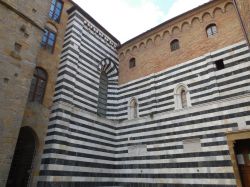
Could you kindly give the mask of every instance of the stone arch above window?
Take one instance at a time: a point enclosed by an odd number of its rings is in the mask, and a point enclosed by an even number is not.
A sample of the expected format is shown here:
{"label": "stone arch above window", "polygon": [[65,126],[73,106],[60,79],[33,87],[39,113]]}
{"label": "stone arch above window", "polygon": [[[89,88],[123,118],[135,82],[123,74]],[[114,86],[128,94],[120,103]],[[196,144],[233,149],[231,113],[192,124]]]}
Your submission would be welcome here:
{"label": "stone arch above window", "polygon": [[128,119],[134,119],[138,117],[138,103],[136,98],[133,98],[129,101],[128,106]]}
{"label": "stone arch above window", "polygon": [[187,108],[191,106],[190,94],[189,93],[188,87],[184,84],[180,84],[175,88],[174,93],[175,105],[175,109],[183,109]]}
{"label": "stone arch above window", "polygon": [[171,41],[170,45],[171,51],[175,51],[179,49],[180,47],[179,40],[177,39],[175,39]]}
{"label": "stone arch above window", "polygon": [[213,23],[213,24],[208,25],[206,28],[207,37],[211,37],[217,34],[217,28],[216,24]]}

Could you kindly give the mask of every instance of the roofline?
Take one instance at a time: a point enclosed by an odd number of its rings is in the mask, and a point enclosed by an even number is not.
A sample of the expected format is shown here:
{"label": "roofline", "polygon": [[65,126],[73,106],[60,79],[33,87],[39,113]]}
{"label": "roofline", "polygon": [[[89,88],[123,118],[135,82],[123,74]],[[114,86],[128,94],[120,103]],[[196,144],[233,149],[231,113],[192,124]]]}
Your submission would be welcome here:
{"label": "roofline", "polygon": [[147,34],[162,27],[163,26],[171,22],[184,16],[189,14],[194,11],[206,6],[215,2],[218,2],[215,0],[210,0],[210,1],[199,6],[190,10],[179,15],[168,20],[167,20],[164,22],[144,32],[130,39],[124,43],[117,47],[119,49],[131,42],[141,37],[142,36]]}
{"label": "roofline", "polygon": [[77,10],[81,13],[90,21],[101,30],[114,41],[118,44],[118,46],[121,44],[119,40],[115,37],[100,24],[91,16],[85,11],[77,4],[72,0],[69,1],[74,5],[69,9],[67,11],[68,15],[69,14],[76,10]]}

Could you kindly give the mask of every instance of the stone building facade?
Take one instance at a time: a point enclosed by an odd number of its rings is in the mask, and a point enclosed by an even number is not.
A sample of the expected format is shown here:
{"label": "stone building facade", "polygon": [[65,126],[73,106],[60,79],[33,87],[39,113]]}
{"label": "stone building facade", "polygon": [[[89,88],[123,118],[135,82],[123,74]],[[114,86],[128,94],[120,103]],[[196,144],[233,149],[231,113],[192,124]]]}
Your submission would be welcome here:
{"label": "stone building facade", "polygon": [[164,187],[181,186],[228,187],[246,187],[250,182],[249,172],[250,106],[250,66],[249,40],[250,32],[250,0],[214,0],[168,21],[122,44],[87,13],[70,0],[45,0],[41,1],[25,0],[0,0],[0,122],[0,186],[61,186],[93,186]]}
{"label": "stone building facade", "polygon": [[54,100],[45,143],[38,186],[42,187],[53,186],[90,186],[167,187],[173,186],[184,187],[188,186],[197,187],[239,187],[248,185],[249,175],[244,169],[249,168],[250,110],[250,77],[249,70],[250,56],[247,38],[249,34],[248,23],[249,9],[244,8],[250,1],[214,0],[168,21],[140,35],[121,45],[118,40],[109,33],[89,15],[76,5],[68,10],[69,17],[64,42],[56,85]]}
{"label": "stone building facade", "polygon": [[[0,3],[0,102],[0,142],[1,146],[0,153],[0,186],[36,186],[36,179],[39,173],[44,140],[46,133],[49,116],[49,112],[52,105],[52,101],[63,42],[68,16],[66,11],[72,6],[72,2],[67,0],[60,1],[50,0],[37,1],[31,0],[1,0]],[[48,29],[51,34],[55,33],[56,38],[52,38],[42,41],[46,38],[45,34]],[[41,80],[40,73],[43,76]]]}

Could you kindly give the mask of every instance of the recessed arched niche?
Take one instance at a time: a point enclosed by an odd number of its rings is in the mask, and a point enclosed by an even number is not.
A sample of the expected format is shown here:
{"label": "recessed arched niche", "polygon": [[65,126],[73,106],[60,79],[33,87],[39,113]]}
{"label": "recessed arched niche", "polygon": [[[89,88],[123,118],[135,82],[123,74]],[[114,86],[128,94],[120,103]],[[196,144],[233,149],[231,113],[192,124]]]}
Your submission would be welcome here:
{"label": "recessed arched niche", "polygon": [[210,13],[208,12],[207,12],[203,14],[202,17],[202,22],[208,22],[212,20],[212,17]]}
{"label": "recessed arched niche", "polygon": [[223,14],[223,10],[221,8],[217,7],[218,8],[215,8],[213,12],[213,16],[214,18],[219,17]]}

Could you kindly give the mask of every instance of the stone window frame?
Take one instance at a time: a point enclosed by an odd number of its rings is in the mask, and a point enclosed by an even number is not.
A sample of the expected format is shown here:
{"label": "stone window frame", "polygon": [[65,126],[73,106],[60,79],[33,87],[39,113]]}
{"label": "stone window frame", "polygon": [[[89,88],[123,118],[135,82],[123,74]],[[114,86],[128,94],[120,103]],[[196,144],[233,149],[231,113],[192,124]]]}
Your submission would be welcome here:
{"label": "stone window frame", "polygon": [[[186,109],[192,106],[191,103],[190,95],[188,87],[183,83],[181,83],[177,85],[174,90],[174,94],[175,108],[176,110],[181,109]],[[183,107],[182,101],[181,94],[183,90],[186,92],[186,98],[187,106],[185,107]]]}
{"label": "stone window frame", "polygon": [[[128,119],[130,120],[135,119],[139,117],[139,109],[138,105],[139,107],[138,100],[134,97],[132,98],[128,101]],[[135,103],[135,107],[132,107],[131,105],[133,101]]]}

